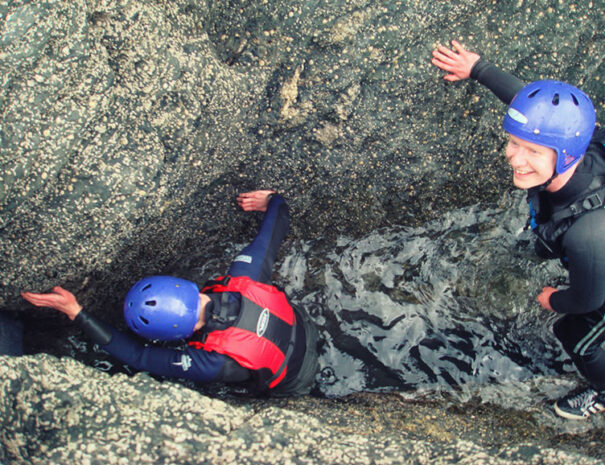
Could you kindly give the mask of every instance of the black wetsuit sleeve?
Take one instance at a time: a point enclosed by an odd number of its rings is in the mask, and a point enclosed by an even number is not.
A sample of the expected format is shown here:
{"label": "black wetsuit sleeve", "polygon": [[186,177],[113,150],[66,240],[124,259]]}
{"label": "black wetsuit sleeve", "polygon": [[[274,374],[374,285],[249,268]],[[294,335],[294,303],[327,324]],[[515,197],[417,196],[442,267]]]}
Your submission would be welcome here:
{"label": "black wetsuit sleeve", "polygon": [[256,281],[270,284],[273,265],[276,259],[281,244],[288,232],[290,219],[287,203],[281,195],[274,193],[271,197],[262,221],[255,239],[238,254],[231,264],[228,272],[229,276],[246,276]]}
{"label": "black wetsuit sleeve", "polygon": [[504,103],[509,105],[517,93],[525,86],[524,82],[511,74],[501,70],[489,62],[480,59],[474,65],[469,76],[489,89]]}
{"label": "black wetsuit sleeve", "polygon": [[605,303],[605,246],[603,242],[603,232],[605,228],[605,210],[599,210],[582,216],[574,224],[566,233],[563,240],[563,248],[565,255],[568,259],[570,284],[569,288],[555,293],[550,297],[550,304],[557,313],[587,313],[601,308]]}
{"label": "black wetsuit sleeve", "polygon": [[111,342],[113,335],[111,326],[110,326],[101,320],[89,314],[82,310],[76,317],[74,321],[93,342],[101,346],[109,344]]}
{"label": "black wetsuit sleeve", "polygon": [[137,370],[144,371],[161,376],[190,379],[197,382],[228,381],[218,377],[227,357],[222,354],[189,347],[183,350],[141,344],[133,338],[114,329],[111,343],[101,347],[106,351],[124,363]]}
{"label": "black wetsuit sleeve", "polygon": [[146,371],[156,375],[189,379],[199,382],[221,381],[230,382],[243,380],[250,375],[244,370],[224,369],[225,362],[230,359],[224,355],[216,352],[188,348],[184,350],[144,345],[128,335],[121,332],[99,319],[83,311],[82,310],[74,320],[93,341],[119,360],[137,370]]}

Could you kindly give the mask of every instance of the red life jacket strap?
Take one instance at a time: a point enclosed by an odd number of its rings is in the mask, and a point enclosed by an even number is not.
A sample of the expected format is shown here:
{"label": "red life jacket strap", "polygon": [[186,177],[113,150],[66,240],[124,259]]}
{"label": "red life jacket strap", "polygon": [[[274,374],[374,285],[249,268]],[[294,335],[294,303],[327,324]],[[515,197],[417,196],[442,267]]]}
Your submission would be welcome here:
{"label": "red life jacket strap", "polygon": [[202,293],[207,292],[237,292],[254,302],[263,302],[262,305],[268,307],[271,313],[290,325],[296,324],[294,312],[284,293],[274,286],[255,281],[245,276],[237,277],[225,276],[209,282],[207,286],[202,289]]}

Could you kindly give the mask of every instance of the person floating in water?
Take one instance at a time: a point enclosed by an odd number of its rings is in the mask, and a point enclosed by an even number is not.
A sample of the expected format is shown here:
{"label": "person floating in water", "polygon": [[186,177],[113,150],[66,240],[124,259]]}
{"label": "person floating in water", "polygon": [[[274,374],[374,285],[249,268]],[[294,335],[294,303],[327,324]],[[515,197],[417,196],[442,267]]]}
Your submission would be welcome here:
{"label": "person floating in water", "polygon": [[513,170],[513,182],[516,187],[526,190],[530,213],[528,224],[536,235],[535,250],[542,258],[559,258],[569,272],[569,287],[562,289],[546,286],[536,298],[543,308],[564,315],[554,324],[553,331],[581,374],[588,382],[588,386],[559,399],[554,407],[557,414],[568,419],[583,419],[605,410],[605,240],[605,212],[603,201],[605,197],[605,131],[596,125],[595,109],[589,97],[576,87],[560,81],[544,80],[527,84],[480,58],[478,54],[469,51],[456,41],[452,41],[453,50],[440,45],[433,53],[432,64],[447,72],[445,80],[456,81],[472,78],[488,88],[509,107],[504,119],[503,128],[508,134],[506,157]]}
{"label": "person floating in water", "polygon": [[306,395],[312,390],[318,365],[317,352],[318,332],[305,311],[290,304],[285,295],[270,283],[272,270],[280,245],[289,230],[289,212],[284,198],[272,191],[262,190],[239,194],[237,201],[243,210],[265,212],[256,238],[235,257],[226,276],[207,283],[200,291],[195,283],[171,276],[150,276],[139,281],[129,290],[124,303],[124,317],[129,328],[139,335],[152,340],[169,340],[189,339],[186,350],[143,345],[85,311],[72,293],[60,287],[54,287],[51,293],[41,294],[27,292],[21,293],[24,299],[36,306],[53,308],[65,314],[78,325],[96,344],[123,362],[136,369],[163,376],[189,379],[201,383],[220,382],[244,384],[257,394],[269,393],[278,396]]}

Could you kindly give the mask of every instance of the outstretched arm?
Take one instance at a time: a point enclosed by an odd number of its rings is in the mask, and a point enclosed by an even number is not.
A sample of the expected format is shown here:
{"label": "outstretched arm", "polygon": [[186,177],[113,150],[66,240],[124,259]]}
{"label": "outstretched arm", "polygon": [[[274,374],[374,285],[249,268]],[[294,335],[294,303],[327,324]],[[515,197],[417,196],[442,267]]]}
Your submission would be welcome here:
{"label": "outstretched arm", "polygon": [[511,74],[503,71],[487,61],[481,59],[479,55],[469,51],[462,46],[459,42],[452,40],[452,50],[440,45],[433,53],[432,63],[439,68],[449,73],[444,76],[444,80],[455,81],[471,78],[477,81],[492,91],[501,101],[507,105],[511,103],[515,95],[525,86],[524,82]]}
{"label": "outstretched arm", "polygon": [[228,358],[220,353],[193,349],[182,350],[142,345],[137,341],[84,311],[73,294],[58,286],[53,288],[51,293],[43,294],[28,292],[21,293],[24,299],[36,306],[52,308],[65,314],[78,325],[93,341],[122,362],[138,370],[146,371],[157,375],[190,379],[199,382],[205,382],[221,380],[226,381],[232,381],[221,376],[221,369]]}
{"label": "outstretched arm", "polygon": [[236,256],[231,265],[228,272],[229,276],[247,276],[254,280],[270,284],[272,268],[278,253],[281,243],[289,231],[289,214],[287,204],[282,196],[271,191],[264,190],[240,194],[237,200],[239,205],[246,211],[265,211],[264,216],[255,239]]}

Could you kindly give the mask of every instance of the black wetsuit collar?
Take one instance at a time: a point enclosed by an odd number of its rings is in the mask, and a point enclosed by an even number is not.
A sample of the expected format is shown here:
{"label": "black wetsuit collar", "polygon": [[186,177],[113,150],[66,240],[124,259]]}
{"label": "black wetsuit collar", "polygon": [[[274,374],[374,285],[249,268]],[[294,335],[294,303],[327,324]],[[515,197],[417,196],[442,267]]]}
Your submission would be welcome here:
{"label": "black wetsuit collar", "polygon": [[578,167],[576,171],[564,186],[556,192],[547,192],[548,198],[552,205],[555,209],[566,206],[577,199],[584,194],[589,187],[594,177],[594,175],[590,166],[591,164],[589,160],[583,159]]}

